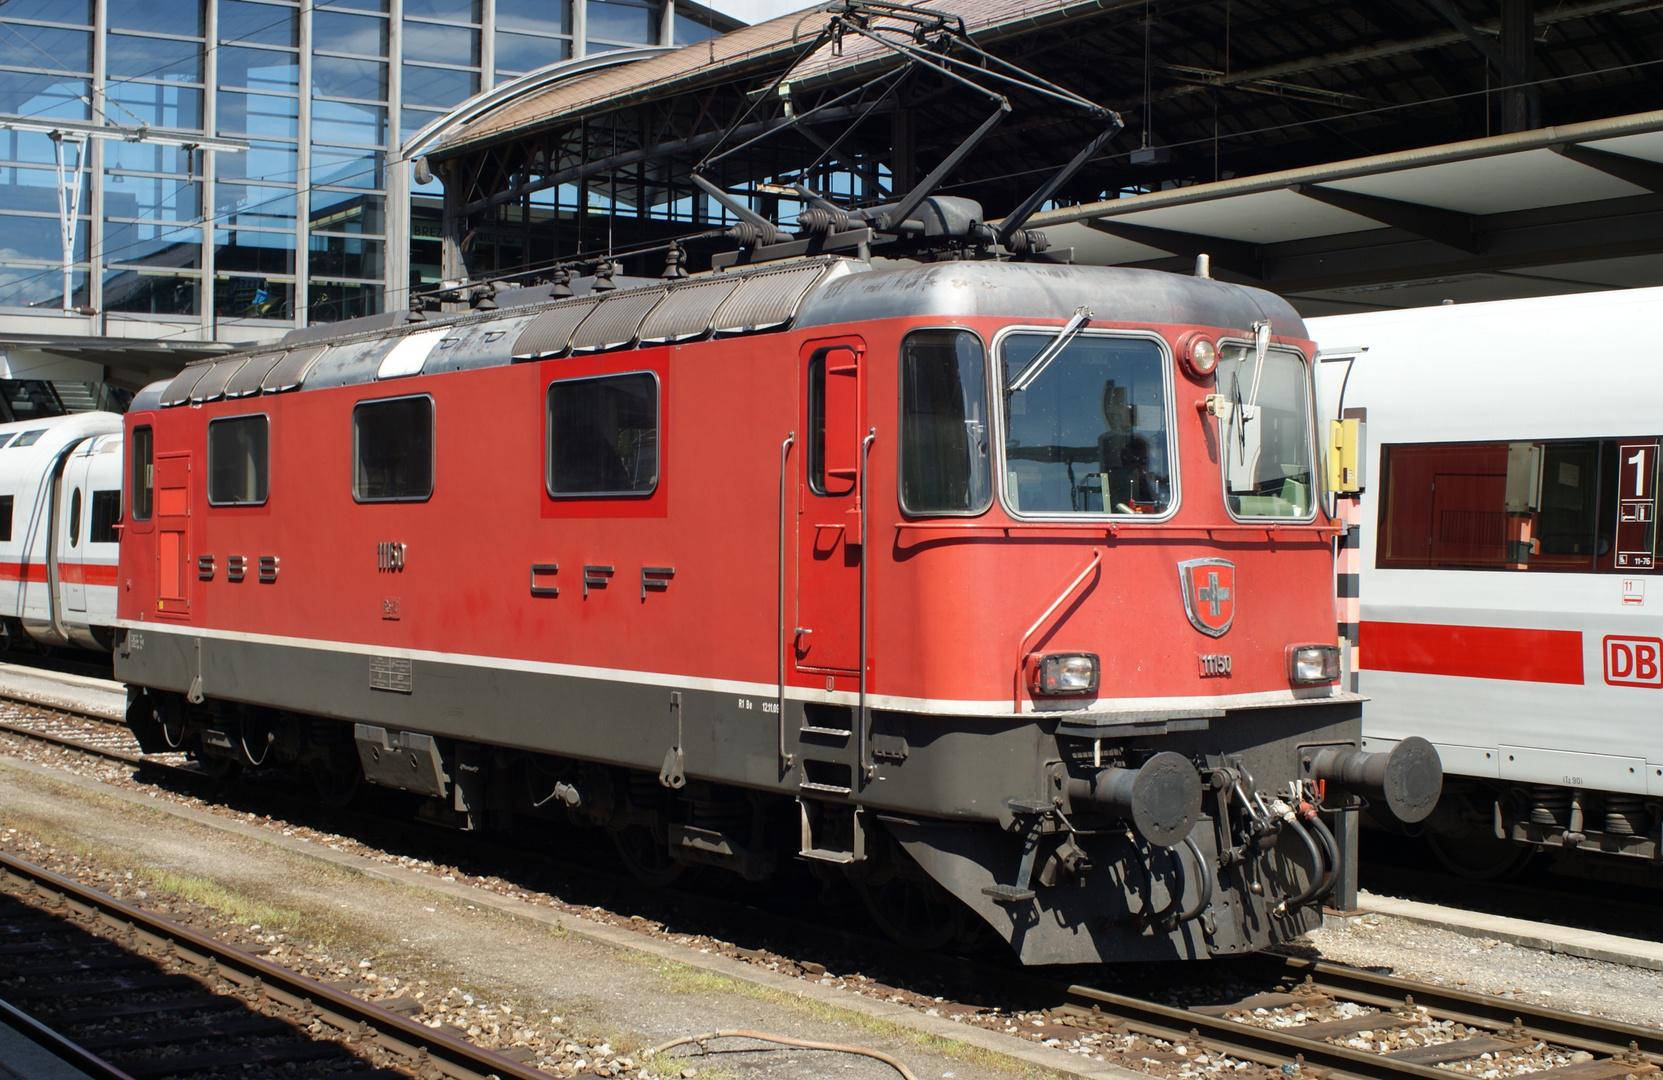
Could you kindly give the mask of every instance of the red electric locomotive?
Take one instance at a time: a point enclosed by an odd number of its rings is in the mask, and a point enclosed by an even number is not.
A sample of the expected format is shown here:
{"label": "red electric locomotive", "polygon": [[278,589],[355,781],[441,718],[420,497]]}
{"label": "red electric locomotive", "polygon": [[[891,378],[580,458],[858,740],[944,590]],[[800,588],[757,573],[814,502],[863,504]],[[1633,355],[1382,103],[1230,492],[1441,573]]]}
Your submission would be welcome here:
{"label": "red electric locomotive", "polygon": [[122,541],[117,674],[133,687],[129,722],[149,746],[187,746],[210,768],[299,763],[334,800],[368,781],[424,796],[423,815],[467,829],[551,815],[609,829],[633,869],[658,879],[697,862],[764,879],[793,855],[853,880],[887,930],[914,943],[944,946],[985,921],[1029,964],[1202,956],[1253,950],[1308,930],[1339,866],[1320,802],[1340,785],[1381,791],[1405,818],[1428,812],[1438,793],[1437,760],[1407,742],[1389,759],[1359,752],[1359,699],[1338,689],[1329,522],[1322,513],[1308,343],[1297,315],[1277,296],[1200,277],[1039,263],[945,262],[884,268],[825,256],[705,275],[552,299],[549,286],[499,296],[497,310],[297,334],[287,347],[207,362],[142,392],[127,417],[129,518]]}

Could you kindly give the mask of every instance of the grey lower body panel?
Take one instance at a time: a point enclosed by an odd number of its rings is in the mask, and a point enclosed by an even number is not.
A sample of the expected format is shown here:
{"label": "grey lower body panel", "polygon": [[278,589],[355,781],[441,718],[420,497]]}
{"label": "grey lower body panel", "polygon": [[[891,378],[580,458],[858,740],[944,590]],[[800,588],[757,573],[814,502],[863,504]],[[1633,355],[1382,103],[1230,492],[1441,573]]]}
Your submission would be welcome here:
{"label": "grey lower body panel", "polygon": [[[784,728],[790,767],[779,756],[780,724],[768,701],[692,686],[649,685],[612,679],[190,634],[182,629],[131,630],[115,651],[117,678],[180,698],[197,685],[210,710],[220,701],[354,723],[366,775],[426,762],[399,732],[567,758],[669,779],[670,762],[677,761],[678,778],[804,800],[804,823],[811,803],[878,824],[926,874],[980,916],[1029,964],[1196,958],[1250,952],[1300,935],[1320,918],[1310,904],[1275,913],[1276,900],[1301,894],[1324,868],[1286,834],[1242,857],[1240,802],[1232,808],[1228,792],[1209,789],[1187,841],[1166,849],[1149,846],[1122,821],[1075,814],[1077,833],[1057,787],[1059,771],[1090,772],[1108,755],[1134,759],[1163,750],[1246,777],[1251,791],[1285,794],[1318,748],[1359,744],[1361,707],[1353,700],[1223,712],[1204,723],[1097,739],[1043,715],[964,717],[878,712],[872,718],[870,778],[859,767],[856,735],[836,726],[837,707],[788,700]],[[1023,864],[1025,846],[1039,853]]]}

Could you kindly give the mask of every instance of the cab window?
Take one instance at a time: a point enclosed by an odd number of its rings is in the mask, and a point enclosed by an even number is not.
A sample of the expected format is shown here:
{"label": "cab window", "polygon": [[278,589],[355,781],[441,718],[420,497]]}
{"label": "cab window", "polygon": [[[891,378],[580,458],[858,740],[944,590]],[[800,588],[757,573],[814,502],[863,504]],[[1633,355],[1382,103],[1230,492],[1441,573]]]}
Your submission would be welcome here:
{"label": "cab window", "polygon": [[912,514],[980,514],[991,502],[986,361],[981,339],[967,330],[917,330],[904,339],[901,362],[900,496],[903,509]]}
{"label": "cab window", "polygon": [[154,447],[153,429],[147,425],[134,428],[131,451],[131,480],[133,515],[135,520],[146,521],[152,517],[154,485],[153,451]]}
{"label": "cab window", "polygon": [[1152,339],[1083,334],[1073,337],[1059,350],[1051,347],[1058,335],[1054,332],[1012,333],[1001,344],[1006,419],[1005,446],[1006,493],[1013,511],[1022,514],[1159,514],[1171,507],[1173,449],[1169,433],[1167,399],[1167,361],[1161,347]]}

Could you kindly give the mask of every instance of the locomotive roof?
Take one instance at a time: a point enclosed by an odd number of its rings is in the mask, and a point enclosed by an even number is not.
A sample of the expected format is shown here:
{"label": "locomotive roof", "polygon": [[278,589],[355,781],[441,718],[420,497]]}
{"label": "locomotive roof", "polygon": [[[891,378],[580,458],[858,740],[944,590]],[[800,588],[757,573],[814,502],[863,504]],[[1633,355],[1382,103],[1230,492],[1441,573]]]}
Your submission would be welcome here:
{"label": "locomotive roof", "polygon": [[515,362],[803,327],[842,325],[905,316],[943,317],[993,316],[1039,320],[1067,319],[1079,308],[1090,308],[1099,322],[1185,324],[1249,330],[1255,321],[1267,319],[1278,336],[1305,337],[1299,315],[1276,294],[1209,279],[1134,268],[966,261],[872,267],[850,259],[823,257],[605,291],[590,291],[567,299],[550,300],[548,286],[502,293],[496,310],[439,315],[411,323],[402,311],[292,332],[283,342],[193,364],[172,380],[148,385],[132,402],[134,411],[306,388],[367,384],[396,376],[508,365]]}

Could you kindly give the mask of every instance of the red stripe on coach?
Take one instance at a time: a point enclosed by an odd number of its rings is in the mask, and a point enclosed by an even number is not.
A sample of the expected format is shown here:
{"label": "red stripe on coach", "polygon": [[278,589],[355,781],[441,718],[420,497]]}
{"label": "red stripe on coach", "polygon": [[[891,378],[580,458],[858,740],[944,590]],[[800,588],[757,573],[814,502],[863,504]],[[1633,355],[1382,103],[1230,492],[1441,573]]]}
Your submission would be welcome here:
{"label": "red stripe on coach", "polygon": [[1358,640],[1363,669],[1516,681],[1582,685],[1584,677],[1581,631],[1572,631],[1398,623],[1362,622]]}
{"label": "red stripe on coach", "polygon": [[47,569],[44,561],[30,563],[26,566],[20,563],[12,562],[0,562],[0,581],[21,581],[26,580],[33,582],[46,583],[47,579]]}

